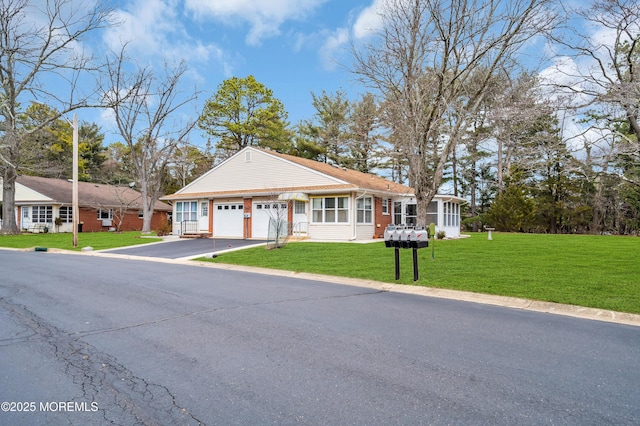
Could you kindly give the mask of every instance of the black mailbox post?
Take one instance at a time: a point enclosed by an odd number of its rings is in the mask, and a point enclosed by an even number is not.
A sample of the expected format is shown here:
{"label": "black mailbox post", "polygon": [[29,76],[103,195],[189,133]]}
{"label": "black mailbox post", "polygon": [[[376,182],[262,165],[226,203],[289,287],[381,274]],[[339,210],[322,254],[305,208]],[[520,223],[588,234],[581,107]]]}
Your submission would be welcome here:
{"label": "black mailbox post", "polygon": [[384,234],[385,246],[390,248],[393,247],[395,256],[395,279],[400,280],[400,248],[407,249],[411,248],[413,251],[413,263],[414,281],[418,281],[418,260],[417,249],[428,247],[429,234],[425,228],[421,226],[411,227],[407,227],[403,225],[389,225],[385,230]]}

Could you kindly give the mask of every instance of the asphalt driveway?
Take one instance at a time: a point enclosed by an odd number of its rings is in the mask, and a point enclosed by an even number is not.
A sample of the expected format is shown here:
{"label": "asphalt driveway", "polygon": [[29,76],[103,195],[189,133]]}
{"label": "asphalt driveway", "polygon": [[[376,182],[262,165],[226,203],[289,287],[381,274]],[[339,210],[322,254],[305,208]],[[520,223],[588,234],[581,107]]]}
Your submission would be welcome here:
{"label": "asphalt driveway", "polygon": [[146,244],[135,246],[115,249],[103,250],[102,252],[139,256],[173,259],[189,258],[193,258],[236,249],[265,244],[265,240],[257,240],[214,238],[202,238],[188,239],[169,239],[163,242]]}

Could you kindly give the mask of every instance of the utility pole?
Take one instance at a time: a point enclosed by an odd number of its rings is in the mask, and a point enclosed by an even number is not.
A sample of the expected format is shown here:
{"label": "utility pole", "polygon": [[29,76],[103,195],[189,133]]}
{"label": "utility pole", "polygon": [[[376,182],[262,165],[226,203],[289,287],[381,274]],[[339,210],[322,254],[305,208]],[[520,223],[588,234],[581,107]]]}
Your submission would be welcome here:
{"label": "utility pole", "polygon": [[78,119],[77,114],[74,114],[73,121],[73,157],[72,174],[73,172],[72,181],[72,216],[73,238],[73,247],[77,247],[78,243],[78,226],[79,222],[78,193]]}

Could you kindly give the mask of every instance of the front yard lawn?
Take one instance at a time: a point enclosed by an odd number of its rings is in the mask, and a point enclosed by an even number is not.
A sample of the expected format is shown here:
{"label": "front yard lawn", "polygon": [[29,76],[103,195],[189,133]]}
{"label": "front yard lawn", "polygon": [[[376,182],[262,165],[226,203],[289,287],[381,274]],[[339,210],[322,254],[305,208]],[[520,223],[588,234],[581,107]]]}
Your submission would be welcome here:
{"label": "front yard lawn", "polygon": [[19,235],[0,235],[0,247],[17,248],[30,248],[37,247],[54,248],[79,251],[84,247],[90,246],[95,250],[128,246],[148,243],[152,242],[161,241],[161,238],[141,238],[142,234],[139,232],[124,232],[120,233],[112,232],[97,232],[95,233],[78,233],[78,246],[73,249],[73,235],[70,233],[43,233],[31,234],[27,233]]}
{"label": "front yard lawn", "polygon": [[[637,258],[640,251],[640,238],[611,236],[514,234],[494,233],[492,241],[488,241],[486,233],[478,233],[461,240],[435,240],[435,259],[431,259],[431,247],[419,250],[419,280],[414,283],[413,276],[411,250],[401,250],[401,278],[398,283],[409,284],[531,299],[640,314],[640,263]],[[282,249],[266,250],[262,247],[224,253],[213,259],[198,259],[207,261],[375,280],[383,282],[395,283],[394,251],[381,241],[370,244],[291,242]]]}

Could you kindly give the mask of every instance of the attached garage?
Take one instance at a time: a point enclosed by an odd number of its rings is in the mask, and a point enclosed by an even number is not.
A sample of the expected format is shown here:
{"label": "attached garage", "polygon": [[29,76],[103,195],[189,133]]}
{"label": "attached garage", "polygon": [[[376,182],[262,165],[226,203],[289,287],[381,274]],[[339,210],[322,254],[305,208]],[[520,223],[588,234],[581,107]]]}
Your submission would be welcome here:
{"label": "attached garage", "polygon": [[284,220],[286,223],[288,216],[288,208],[287,203],[261,202],[254,202],[252,210],[252,238],[262,238],[266,239],[268,237],[269,223],[270,218]]}
{"label": "attached garage", "polygon": [[226,203],[224,204],[214,204],[214,213],[213,217],[214,227],[214,236],[225,237],[233,237],[244,238],[244,224],[243,203]]}

